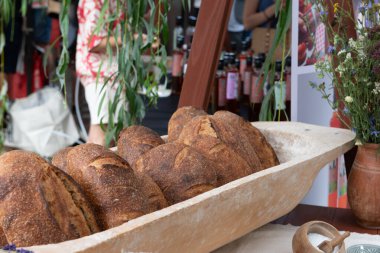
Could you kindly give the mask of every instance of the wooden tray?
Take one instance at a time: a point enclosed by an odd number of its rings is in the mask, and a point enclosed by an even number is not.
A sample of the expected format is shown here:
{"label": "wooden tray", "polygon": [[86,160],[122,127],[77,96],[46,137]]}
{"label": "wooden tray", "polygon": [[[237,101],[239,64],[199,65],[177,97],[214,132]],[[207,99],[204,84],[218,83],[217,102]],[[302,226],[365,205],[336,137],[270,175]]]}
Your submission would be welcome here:
{"label": "wooden tray", "polygon": [[52,245],[37,246],[29,248],[37,253],[48,253],[55,252],[59,253],[78,252],[98,253],[111,252],[163,252],[168,253],[209,252],[236,239],[261,226],[290,212],[303,198],[311,187],[314,179],[322,167],[343,153],[347,151],[353,146],[354,134],[347,130],[321,127],[299,123],[287,122],[258,122],[253,124],[260,129],[274,148],[282,164],[232,182],[188,200],[150,214],[138,218],[115,228],[83,238]]}

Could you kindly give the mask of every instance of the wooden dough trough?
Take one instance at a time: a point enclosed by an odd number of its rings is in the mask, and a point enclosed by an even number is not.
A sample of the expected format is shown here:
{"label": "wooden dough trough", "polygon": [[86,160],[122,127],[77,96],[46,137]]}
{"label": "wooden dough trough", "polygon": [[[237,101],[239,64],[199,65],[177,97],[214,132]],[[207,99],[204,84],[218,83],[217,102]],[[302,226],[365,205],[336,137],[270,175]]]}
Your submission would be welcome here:
{"label": "wooden dough trough", "polygon": [[29,247],[36,253],[57,253],[80,252],[93,253],[116,252],[162,252],[166,253],[209,252],[218,248],[288,213],[300,202],[310,189],[315,178],[322,167],[350,149],[354,144],[354,134],[347,130],[332,128],[328,128],[292,122],[258,122],[253,124],[260,129],[274,148],[282,164],[237,180],[188,200],[150,214],[138,218],[115,228],[75,240],[63,242],[58,244]]}

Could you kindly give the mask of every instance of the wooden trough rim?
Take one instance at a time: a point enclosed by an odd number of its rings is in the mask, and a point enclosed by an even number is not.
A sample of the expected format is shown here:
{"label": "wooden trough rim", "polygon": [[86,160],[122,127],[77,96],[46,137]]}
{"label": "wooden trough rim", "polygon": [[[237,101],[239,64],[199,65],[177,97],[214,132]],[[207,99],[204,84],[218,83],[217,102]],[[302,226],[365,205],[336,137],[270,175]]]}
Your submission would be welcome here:
{"label": "wooden trough rim", "polygon": [[56,252],[83,252],[95,247],[105,241],[116,238],[135,229],[137,233],[139,229],[150,223],[158,223],[162,219],[169,217],[179,211],[199,204],[208,200],[232,191],[237,187],[247,184],[256,179],[272,173],[287,169],[298,164],[303,164],[312,159],[316,160],[322,157],[330,161],[334,160],[338,154],[342,154],[353,147],[355,135],[351,131],[343,129],[323,127],[294,122],[257,122],[252,124],[264,132],[274,132],[296,135],[307,141],[311,140],[314,144],[306,148],[310,148],[311,152],[273,167],[234,181],[185,201],[176,204],[155,212],[140,217],[114,228],[88,236],[74,240],[54,244],[30,247],[35,253]]}

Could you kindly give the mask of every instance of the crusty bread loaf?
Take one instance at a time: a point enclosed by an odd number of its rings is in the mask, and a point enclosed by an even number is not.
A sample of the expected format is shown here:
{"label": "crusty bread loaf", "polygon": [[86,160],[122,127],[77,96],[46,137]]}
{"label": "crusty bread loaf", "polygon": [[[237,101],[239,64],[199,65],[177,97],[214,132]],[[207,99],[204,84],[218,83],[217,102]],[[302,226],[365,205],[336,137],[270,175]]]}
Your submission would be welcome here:
{"label": "crusty bread loaf", "polygon": [[252,146],[240,129],[226,121],[220,118],[221,117],[210,116],[210,120],[212,123],[212,127],[216,134],[219,139],[233,150],[248,163],[252,171],[255,172],[259,171],[263,169],[260,159],[259,159],[254,147]]}
{"label": "crusty bread loaf", "polygon": [[85,190],[95,207],[96,213],[98,218],[105,229],[108,229],[122,224],[133,219],[148,213],[149,209],[147,198],[142,192],[139,186],[139,183],[132,170],[115,164],[115,158],[99,158],[90,163],[84,171],[82,171],[84,180],[83,183]]}
{"label": "crusty bread loaf", "polygon": [[6,237],[0,225],[0,245],[1,245],[3,246],[8,244],[7,238]]}
{"label": "crusty bread loaf", "polygon": [[67,156],[68,152],[73,148],[71,147],[67,147],[57,152],[52,158],[52,164],[58,168],[66,172],[67,170]]}
{"label": "crusty bread loaf", "polygon": [[162,191],[169,204],[174,204],[190,198],[214,188],[217,186],[217,178],[215,170],[215,164],[194,149],[181,143],[167,143],[159,146],[145,153],[136,163],[134,169],[142,173],[147,174],[155,181]]}
{"label": "crusty bread loaf", "polygon": [[192,119],[198,116],[208,115],[205,111],[189,106],[185,106],[187,107],[182,107],[177,110],[172,116],[169,121],[168,128],[168,142],[172,142],[178,139],[183,127]]}
{"label": "crusty bread loaf", "polygon": [[218,178],[218,186],[225,184],[229,182],[248,175],[253,172],[248,163],[236,152],[222,141],[213,127],[212,121],[210,116],[198,116],[200,117],[193,118],[183,129],[180,136],[177,141],[190,146],[194,148],[205,156],[213,161],[218,165],[215,168]]}
{"label": "crusty bread loaf", "polygon": [[158,186],[149,175],[141,173],[136,171],[135,174],[140,184],[140,188],[141,188],[144,195],[148,198],[149,208],[149,212],[153,212],[164,208],[168,206],[168,203],[163,194],[161,190]]}
{"label": "crusty bread loaf", "polygon": [[152,130],[143,126],[135,125],[136,126],[131,126],[125,129],[120,133],[117,145],[118,150],[118,154],[123,158],[132,166],[138,158],[145,153],[151,149],[160,145],[164,144],[164,142],[158,134]]}
{"label": "crusty bread loaf", "polygon": [[245,120],[241,117],[237,115],[227,111],[219,111],[214,114],[213,118],[232,126],[239,131],[242,137],[255,149],[256,153],[260,160],[263,169],[269,168],[278,165],[279,161],[275,152],[271,145],[267,142],[264,135],[256,128],[252,124]]}
{"label": "crusty bread loaf", "polygon": [[99,229],[90,206],[79,188],[68,175],[51,165],[35,154],[29,152],[19,151],[12,151],[5,154],[0,157],[0,225],[6,237],[8,243],[14,243],[18,246],[22,247],[41,244],[57,243],[62,241],[79,238],[99,231]]}
{"label": "crusty bread loaf", "polygon": [[99,232],[100,228],[95,216],[94,212],[94,208],[89,201],[83,191],[77,183],[68,174],[56,167],[51,166],[51,168],[64,185],[66,189],[70,192],[72,198],[76,206],[77,206],[81,209],[84,216],[89,226],[92,233]]}
{"label": "crusty bread loaf", "polygon": [[148,213],[152,210],[147,194],[147,190],[141,188],[141,183],[125,160],[115,154],[100,146],[93,144],[84,144],[73,148],[68,154],[68,172],[82,187],[91,202],[94,206],[96,215],[103,229],[108,229],[120,225],[132,219]]}
{"label": "crusty bread loaf", "polygon": [[74,169],[85,169],[88,165],[91,162],[97,158],[101,156],[114,156],[114,153],[108,149],[103,146],[89,143],[90,144],[84,144],[76,146],[69,151],[67,155],[67,170]]}

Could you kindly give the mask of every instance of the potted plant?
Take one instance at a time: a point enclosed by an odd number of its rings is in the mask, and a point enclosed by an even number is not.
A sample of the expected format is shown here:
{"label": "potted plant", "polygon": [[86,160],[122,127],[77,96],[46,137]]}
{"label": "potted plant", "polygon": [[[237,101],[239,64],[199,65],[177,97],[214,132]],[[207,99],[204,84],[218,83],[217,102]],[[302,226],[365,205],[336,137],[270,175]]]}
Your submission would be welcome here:
{"label": "potted plant", "polygon": [[[319,91],[337,113],[345,124],[356,133],[356,144],[359,145],[357,155],[348,180],[348,200],[357,221],[361,226],[376,228],[380,227],[380,158],[379,154],[380,146],[380,44],[380,23],[378,19],[379,11],[379,5],[370,0],[363,1],[359,11],[360,18],[357,22],[353,15],[352,5],[346,1],[345,6],[337,2],[317,0],[322,21],[327,29],[330,44],[328,48],[328,56],[318,61],[315,67],[321,78],[326,76],[331,77],[333,87],[335,91],[335,99],[331,96],[325,83],[310,84]],[[355,29],[358,36],[349,36],[346,19],[356,24]]]}

